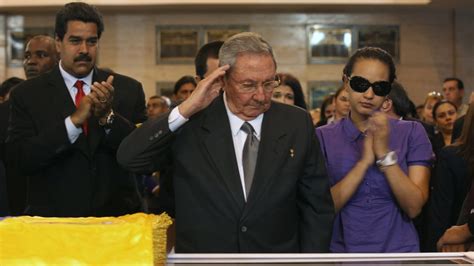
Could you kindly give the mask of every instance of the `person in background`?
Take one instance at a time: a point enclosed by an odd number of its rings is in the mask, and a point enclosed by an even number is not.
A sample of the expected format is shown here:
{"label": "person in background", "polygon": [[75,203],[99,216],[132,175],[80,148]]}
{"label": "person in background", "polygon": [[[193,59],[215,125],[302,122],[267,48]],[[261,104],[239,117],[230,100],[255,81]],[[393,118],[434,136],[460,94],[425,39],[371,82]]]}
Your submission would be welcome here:
{"label": "person in background", "polygon": [[320,108],[316,108],[311,110],[310,109],[310,114],[312,118],[313,124],[316,128],[316,126],[320,120],[321,116],[321,110]]}
{"label": "person in background", "polygon": [[156,118],[162,114],[163,114],[169,111],[170,107],[168,102],[167,99],[162,96],[155,95],[155,96],[150,97],[146,105],[147,111],[147,115],[148,119],[152,118]]}
{"label": "person in background", "polygon": [[455,104],[447,100],[443,100],[438,102],[434,105],[432,113],[436,129],[436,133],[432,136],[431,141],[436,156],[440,150],[445,146],[452,144],[452,135],[454,126],[457,116],[457,108]]}
{"label": "person in background", "polygon": [[24,69],[26,78],[29,79],[33,78],[51,70],[58,63],[59,59],[59,55],[55,47],[55,42],[53,38],[49,36],[42,35],[38,35],[31,38],[26,45],[24,53],[23,67]]}
{"label": "person in background", "polygon": [[328,172],[331,182],[331,191],[337,214],[334,225],[330,250],[335,253],[348,252],[419,252],[419,242],[416,230],[411,220],[419,214],[428,197],[430,169],[432,154],[431,145],[425,131],[418,122],[389,119],[385,113],[379,111],[391,89],[396,73],[395,66],[392,57],[385,51],[379,48],[367,47],[358,50],[351,56],[343,71],[343,80],[351,106],[350,116],[332,124],[317,128],[316,132],[321,144],[321,148],[326,160]]}
{"label": "person in background", "polygon": [[7,161],[8,157],[5,152],[5,142],[7,134],[7,129],[9,124],[10,106],[9,96],[11,91],[19,84],[25,80],[17,77],[11,77],[4,81],[0,86],[0,217],[8,215],[19,215],[25,206],[26,194],[26,179],[13,172],[10,165],[14,162]]}
{"label": "person in background", "polygon": [[24,79],[16,77],[12,77],[7,79],[0,84],[0,104],[3,103],[7,102],[9,99],[10,93],[13,88],[17,85],[24,81]]}
{"label": "person in background", "polygon": [[464,89],[464,85],[463,81],[458,78],[454,77],[449,77],[444,80],[443,85],[443,90],[444,98],[449,101],[455,104],[457,111],[458,117],[460,117],[466,114],[468,107],[468,105],[463,103],[463,99],[465,90]]}
{"label": "person in background", "polygon": [[218,68],[219,60],[218,55],[219,57],[219,51],[224,42],[222,41],[214,41],[206,44],[201,47],[198,52],[196,56],[194,61],[195,67],[196,81],[198,82],[205,78],[216,69]]}
{"label": "person in background", "polygon": [[[460,117],[458,116],[457,120],[455,122],[453,130],[452,138],[452,142],[455,142],[460,136],[462,130],[465,117],[465,115],[464,115]],[[469,98],[469,104],[470,104],[474,103],[474,92],[471,92],[471,94]]]}
{"label": "person in background", "polygon": [[457,141],[452,145],[445,148],[441,151],[436,172],[436,189],[433,193],[432,209],[433,233],[432,241],[437,241],[437,248],[439,251],[456,252],[462,252],[467,251],[466,248],[472,250],[472,246],[468,247],[466,244],[470,241],[472,245],[472,232],[474,232],[474,186],[471,184],[474,177],[474,103],[470,103],[467,114],[466,113],[461,135]]}
{"label": "person in background", "polygon": [[348,98],[348,94],[344,87],[345,86],[341,86],[336,92],[334,96],[334,115],[328,119],[328,124],[331,123],[338,121],[343,118],[348,116],[348,115],[350,111],[350,104]]}
{"label": "person in background", "polygon": [[280,81],[280,86],[274,89],[272,97],[272,100],[283,103],[297,106],[306,110],[306,103],[304,99],[304,96],[301,85],[297,78],[292,75],[288,73],[277,73],[277,77]]}
{"label": "person in background", "polygon": [[334,116],[335,110],[334,94],[329,94],[331,95],[326,96],[323,101],[321,105],[320,119],[316,126],[317,127],[323,126],[327,124],[328,120]]}
{"label": "person in background", "polygon": [[425,123],[429,125],[434,125],[433,114],[433,108],[436,103],[444,99],[440,92],[433,91],[428,93],[426,98],[424,102],[422,116],[421,114],[420,120]]}
{"label": "person in background", "polygon": [[191,76],[183,76],[175,83],[173,93],[173,100],[177,103],[181,102],[187,99],[191,94],[194,90],[197,84],[195,78]]}
{"label": "person in background", "polygon": [[420,104],[415,107],[415,108],[417,116],[416,117],[421,120],[423,116],[424,109],[424,105],[422,104]]}
{"label": "person in background", "polygon": [[411,120],[410,113],[411,106],[411,102],[406,92],[401,83],[394,81],[390,92],[387,96],[382,106],[381,111],[385,112],[390,117],[395,119],[406,120]]}

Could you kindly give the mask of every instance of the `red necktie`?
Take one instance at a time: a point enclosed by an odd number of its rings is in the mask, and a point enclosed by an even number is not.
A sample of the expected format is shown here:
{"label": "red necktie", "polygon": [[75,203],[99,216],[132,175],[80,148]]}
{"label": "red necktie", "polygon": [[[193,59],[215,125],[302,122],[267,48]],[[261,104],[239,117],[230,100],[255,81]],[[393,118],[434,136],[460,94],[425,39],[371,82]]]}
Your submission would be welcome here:
{"label": "red necktie", "polygon": [[[77,89],[77,92],[75,98],[75,103],[76,107],[78,107],[82,99],[85,95],[84,90],[83,92],[84,81],[78,79],[74,85]],[[84,133],[87,137],[88,131],[88,129],[87,120],[83,122],[82,128]]]}

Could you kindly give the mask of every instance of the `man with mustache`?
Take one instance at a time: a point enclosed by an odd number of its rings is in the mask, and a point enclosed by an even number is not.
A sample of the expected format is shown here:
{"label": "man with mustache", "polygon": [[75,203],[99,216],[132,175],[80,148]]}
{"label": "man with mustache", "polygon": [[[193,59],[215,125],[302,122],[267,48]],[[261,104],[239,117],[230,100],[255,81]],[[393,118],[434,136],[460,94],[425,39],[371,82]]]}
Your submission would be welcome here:
{"label": "man with mustache", "polygon": [[27,206],[24,214],[33,215],[63,217],[94,216],[116,216],[141,211],[141,204],[134,176],[119,166],[116,160],[116,151],[121,140],[134,129],[134,124],[145,121],[145,99],[141,84],[135,80],[118,74],[111,74],[99,69],[95,65],[100,37],[104,29],[102,17],[95,7],[79,2],[73,2],[65,5],[56,15],[55,44],[61,60],[51,71],[36,78],[27,80],[15,89],[11,96],[12,107],[11,120],[7,142],[8,155],[13,157],[22,173],[28,177],[28,188]]}
{"label": "man with mustache", "polygon": [[276,79],[276,63],[271,46],[259,35],[254,33],[240,33],[228,39],[221,48],[219,54],[220,67],[198,83],[191,96],[171,111],[169,115],[148,121],[124,139],[119,149],[117,158],[122,165],[133,171],[147,173],[163,169],[172,161],[175,196],[176,252],[207,253],[327,252],[331,235],[334,210],[323,158],[309,114],[299,108],[271,101],[272,90],[280,84]]}
{"label": "man with mustache", "polygon": [[29,79],[40,75],[50,70],[58,63],[59,59],[59,55],[56,50],[55,46],[55,42],[53,38],[49,36],[42,35],[38,35],[31,38],[28,42],[25,49],[24,55],[23,66],[25,73],[26,78]]}

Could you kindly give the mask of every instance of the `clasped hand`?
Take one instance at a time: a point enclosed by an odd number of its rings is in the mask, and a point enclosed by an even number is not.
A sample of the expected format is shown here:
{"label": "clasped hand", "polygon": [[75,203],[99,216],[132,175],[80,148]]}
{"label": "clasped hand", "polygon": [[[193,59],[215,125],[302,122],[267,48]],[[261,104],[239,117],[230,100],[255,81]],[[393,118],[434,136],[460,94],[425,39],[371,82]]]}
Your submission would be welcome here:
{"label": "clasped hand", "polygon": [[384,113],[380,112],[376,112],[368,119],[367,124],[367,128],[365,132],[364,147],[361,160],[368,165],[372,165],[376,159],[379,159],[389,152],[388,142],[389,138],[390,132],[389,122],[387,117]]}

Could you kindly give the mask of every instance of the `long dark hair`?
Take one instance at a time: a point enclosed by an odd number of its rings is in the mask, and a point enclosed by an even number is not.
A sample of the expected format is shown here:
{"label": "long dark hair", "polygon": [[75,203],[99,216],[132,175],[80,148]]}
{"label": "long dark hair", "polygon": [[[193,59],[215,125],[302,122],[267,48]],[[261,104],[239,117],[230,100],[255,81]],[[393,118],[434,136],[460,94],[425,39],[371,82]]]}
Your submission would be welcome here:
{"label": "long dark hair", "polygon": [[467,112],[464,117],[464,121],[462,130],[461,135],[454,144],[460,147],[459,154],[465,159],[468,164],[469,169],[469,173],[472,178],[474,178],[474,103],[471,103]]}
{"label": "long dark hair", "polygon": [[294,104],[297,106],[302,108],[306,110],[307,108],[303,93],[301,84],[300,83],[297,78],[292,75],[288,73],[278,73],[277,75],[281,81],[281,85],[285,85],[289,86],[292,90],[294,94]]}

